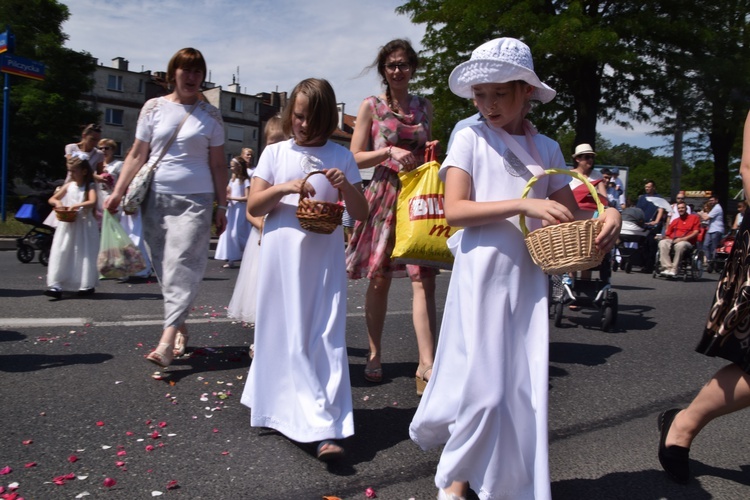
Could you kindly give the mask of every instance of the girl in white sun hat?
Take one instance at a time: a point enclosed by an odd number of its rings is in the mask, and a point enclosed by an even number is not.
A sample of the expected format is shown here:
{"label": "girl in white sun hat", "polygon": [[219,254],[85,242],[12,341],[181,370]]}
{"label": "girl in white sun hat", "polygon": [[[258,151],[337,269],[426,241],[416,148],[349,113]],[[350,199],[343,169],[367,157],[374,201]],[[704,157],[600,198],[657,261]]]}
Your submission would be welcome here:
{"label": "girl in white sun hat", "polygon": [[[465,499],[470,486],[481,499],[550,499],[547,433],[548,341],[547,279],[528,254],[517,216],[525,213],[531,231],[543,223],[571,222],[577,205],[568,185],[569,177],[560,175],[541,177],[525,200],[520,197],[531,176],[546,168],[566,168],[562,153],[556,141],[537,133],[524,118],[532,100],[549,102],[556,94],[535,75],[529,47],[514,38],[498,38],[475,48],[469,61],[456,66],[449,79],[450,90],[461,97],[473,98],[485,121],[459,131],[439,173],[446,184],[444,212],[450,225],[465,227],[448,244],[454,248],[455,261],[448,292],[433,374],[410,427],[410,437],[424,449],[444,445],[435,478],[439,499]],[[619,212],[608,209],[602,216],[605,224],[595,243],[606,252],[615,244],[620,224]]]}

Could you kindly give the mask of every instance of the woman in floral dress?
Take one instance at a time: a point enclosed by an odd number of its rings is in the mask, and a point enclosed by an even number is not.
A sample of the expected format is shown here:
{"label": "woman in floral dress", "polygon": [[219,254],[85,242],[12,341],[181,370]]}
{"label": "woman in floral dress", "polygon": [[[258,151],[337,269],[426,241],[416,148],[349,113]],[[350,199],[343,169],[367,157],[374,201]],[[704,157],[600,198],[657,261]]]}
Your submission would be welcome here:
{"label": "woman in floral dress", "polygon": [[356,223],[347,252],[347,272],[351,279],[370,278],[365,305],[369,344],[369,352],[364,374],[366,380],[375,383],[382,382],[381,342],[391,278],[410,275],[413,292],[413,320],[419,348],[419,364],[416,371],[417,393],[421,394],[430,375],[434,356],[436,322],[435,291],[435,277],[437,272],[434,268],[393,264],[390,258],[395,242],[396,205],[401,186],[398,177],[398,170],[410,171],[424,163],[425,146],[437,144],[430,141],[431,135],[432,106],[427,99],[409,94],[408,85],[418,65],[418,56],[407,40],[396,39],[382,47],[373,65],[381,76],[385,89],[384,94],[366,98],[360,107],[350,147],[360,169],[375,167],[374,175],[365,193],[370,209],[369,219]]}

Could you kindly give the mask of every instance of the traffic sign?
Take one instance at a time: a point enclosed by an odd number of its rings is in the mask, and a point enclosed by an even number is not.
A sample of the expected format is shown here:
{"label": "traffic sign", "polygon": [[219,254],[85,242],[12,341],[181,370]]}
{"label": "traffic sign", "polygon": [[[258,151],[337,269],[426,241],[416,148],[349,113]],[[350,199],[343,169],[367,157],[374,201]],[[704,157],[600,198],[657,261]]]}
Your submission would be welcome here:
{"label": "traffic sign", "polygon": [[45,74],[45,67],[43,63],[25,58],[12,54],[7,53],[0,56],[0,71],[10,74],[38,80],[44,80]]}

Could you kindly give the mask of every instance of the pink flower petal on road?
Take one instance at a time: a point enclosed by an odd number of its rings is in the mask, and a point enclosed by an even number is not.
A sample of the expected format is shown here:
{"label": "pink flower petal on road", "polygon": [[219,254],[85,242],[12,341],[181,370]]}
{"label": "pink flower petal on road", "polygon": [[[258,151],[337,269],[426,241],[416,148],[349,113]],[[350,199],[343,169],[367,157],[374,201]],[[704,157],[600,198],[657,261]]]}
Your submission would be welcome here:
{"label": "pink flower petal on road", "polygon": [[0,470],[0,475],[6,475],[12,472],[12,468],[8,466],[6,466],[1,469]]}
{"label": "pink flower petal on road", "polygon": [[108,477],[104,479],[103,484],[105,487],[110,488],[116,485],[116,480]]}
{"label": "pink flower petal on road", "polygon": [[96,425],[100,427],[105,425],[106,424],[102,421],[98,421],[97,420]]}
{"label": "pink flower petal on road", "polygon": [[25,468],[29,468],[34,467],[38,464],[35,462],[30,462],[25,464]]}
{"label": "pink flower petal on road", "polygon": [[154,430],[150,436],[153,439],[157,439],[161,437],[161,435],[157,432],[159,431]]}
{"label": "pink flower petal on road", "polygon": [[161,428],[165,428],[167,426],[167,422],[165,422],[161,421],[163,422],[159,422],[158,426]]}
{"label": "pink flower petal on road", "polygon": [[74,463],[80,459],[75,455],[70,455],[67,460],[71,463]]}
{"label": "pink flower petal on road", "polygon": [[145,448],[146,451],[152,451],[154,450],[154,446],[152,445],[147,445]]}
{"label": "pink flower petal on road", "polygon": [[25,445],[29,445],[33,443],[33,440],[29,439],[30,440],[26,440],[22,441],[22,444]]}
{"label": "pink flower petal on road", "polygon": [[365,491],[365,496],[368,498],[377,498],[377,496],[374,489],[370,487],[368,487]]}
{"label": "pink flower petal on road", "polygon": [[168,490],[173,489],[175,489],[179,487],[178,483],[176,480],[172,480],[170,481],[169,481],[166,487]]}
{"label": "pink flower petal on road", "polygon": [[117,452],[117,456],[126,456],[127,454],[127,452],[123,450]]}

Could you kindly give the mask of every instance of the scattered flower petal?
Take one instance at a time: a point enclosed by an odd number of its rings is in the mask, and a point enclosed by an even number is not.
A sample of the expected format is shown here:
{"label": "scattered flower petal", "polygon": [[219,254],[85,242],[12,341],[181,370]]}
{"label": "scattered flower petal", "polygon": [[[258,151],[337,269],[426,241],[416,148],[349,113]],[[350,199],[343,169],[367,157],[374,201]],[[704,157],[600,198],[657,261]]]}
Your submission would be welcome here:
{"label": "scattered flower petal", "polygon": [[77,476],[77,479],[80,480],[85,480],[90,476],[86,475],[80,475],[82,476]]}
{"label": "scattered flower petal", "polygon": [[8,466],[3,467],[5,468],[0,469],[0,475],[6,475],[12,472],[12,468]]}
{"label": "scattered flower petal", "polygon": [[135,434],[131,431],[126,431],[126,435],[128,436],[132,436]]}
{"label": "scattered flower petal", "polygon": [[98,421],[97,420],[96,425],[100,427],[105,425],[106,424],[102,421]]}
{"label": "scattered flower petal", "polygon": [[163,422],[159,422],[158,426],[161,428],[163,428],[167,426],[167,423],[162,421]]}
{"label": "scattered flower petal", "polygon": [[103,484],[105,487],[110,488],[116,485],[116,480],[108,477],[104,479]]}
{"label": "scattered flower petal", "polygon": [[374,489],[370,487],[368,487],[365,491],[365,496],[368,498],[377,498],[377,496]]}
{"label": "scattered flower petal", "polygon": [[152,491],[151,493],[152,497],[160,496],[163,495],[163,492],[159,491]]}
{"label": "scattered flower petal", "polygon": [[34,467],[38,464],[35,462],[30,462],[25,464],[25,468],[29,468]]}
{"label": "scattered flower petal", "polygon": [[127,452],[123,450],[117,452],[117,456],[126,456],[127,454]]}
{"label": "scattered flower petal", "polygon": [[29,445],[33,443],[33,440],[29,439],[30,440],[26,440],[22,441],[22,444],[25,445]]}
{"label": "scattered flower petal", "polygon": [[71,463],[74,463],[80,459],[75,455],[70,455],[67,460]]}
{"label": "scattered flower petal", "polygon": [[147,445],[145,448],[146,451],[152,451],[154,450],[154,446],[152,445]]}
{"label": "scattered flower petal", "polygon": [[168,490],[171,489],[175,489],[179,487],[178,483],[176,480],[172,480],[170,481],[169,481],[166,487]]}
{"label": "scattered flower petal", "polygon": [[117,467],[121,467],[127,464],[123,461],[116,461],[115,464]]}
{"label": "scattered flower petal", "polygon": [[80,493],[74,498],[78,499],[86,497],[86,496],[90,496],[90,493],[86,491]]}
{"label": "scattered flower petal", "polygon": [[105,450],[112,448],[112,446],[108,445],[102,445],[102,449]]}
{"label": "scattered flower petal", "polygon": [[157,439],[161,437],[161,435],[157,432],[159,431],[154,430],[150,436],[153,439]]}

